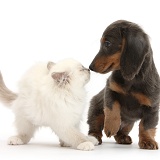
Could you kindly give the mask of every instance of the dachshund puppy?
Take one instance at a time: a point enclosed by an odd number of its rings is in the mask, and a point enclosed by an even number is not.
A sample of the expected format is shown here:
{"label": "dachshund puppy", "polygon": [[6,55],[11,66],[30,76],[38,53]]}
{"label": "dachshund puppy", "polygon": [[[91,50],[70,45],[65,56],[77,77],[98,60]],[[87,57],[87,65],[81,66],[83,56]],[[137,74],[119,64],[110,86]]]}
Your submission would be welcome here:
{"label": "dachshund puppy", "polygon": [[102,132],[103,128],[107,137],[113,136],[118,144],[131,144],[132,140],[129,134],[136,120],[140,120],[139,129],[139,147],[142,149],[149,149],[154,150],[158,149],[158,145],[154,137],[155,137],[156,127],[158,123],[159,112],[160,92],[160,79],[154,63],[151,46],[147,34],[136,24],[128,21],[122,20],[118,20],[107,27],[102,36],[100,49],[98,53],[95,57],[90,65],[90,70],[103,74],[113,71],[108,79],[105,88],[92,98],[88,114],[89,134],[97,138],[100,145],[102,142]]}

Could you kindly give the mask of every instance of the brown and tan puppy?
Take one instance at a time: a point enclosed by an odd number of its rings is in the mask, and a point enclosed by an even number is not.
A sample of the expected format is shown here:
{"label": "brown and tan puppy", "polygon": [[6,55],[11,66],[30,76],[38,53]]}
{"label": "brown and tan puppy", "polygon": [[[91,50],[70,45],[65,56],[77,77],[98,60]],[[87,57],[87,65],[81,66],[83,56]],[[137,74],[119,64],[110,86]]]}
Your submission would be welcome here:
{"label": "brown and tan puppy", "polygon": [[117,143],[122,144],[131,144],[132,140],[128,133],[131,131],[135,121],[140,120],[139,129],[139,147],[142,149],[151,149],[153,150],[158,149],[158,145],[155,139],[156,126],[158,125],[160,94],[160,79],[154,63],[151,46],[147,34],[136,24],[128,21],[122,20],[118,20],[107,27],[102,36],[100,49],[98,53],[95,57],[90,65],[90,70],[100,73],[104,74],[112,71],[112,73],[108,79],[105,88],[92,98],[90,105],[88,116],[89,134],[95,137],[99,140],[99,144],[103,143],[102,142],[102,132],[103,128],[107,137],[115,136],[114,137]]}

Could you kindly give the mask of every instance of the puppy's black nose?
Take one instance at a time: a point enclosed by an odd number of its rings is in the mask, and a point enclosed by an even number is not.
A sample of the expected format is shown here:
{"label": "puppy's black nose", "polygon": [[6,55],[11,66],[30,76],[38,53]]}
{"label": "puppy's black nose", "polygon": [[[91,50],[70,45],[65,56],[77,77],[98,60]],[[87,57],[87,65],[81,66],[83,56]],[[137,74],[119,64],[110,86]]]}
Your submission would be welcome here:
{"label": "puppy's black nose", "polygon": [[92,64],[89,66],[89,68],[92,72],[94,69],[92,68],[94,68]]}

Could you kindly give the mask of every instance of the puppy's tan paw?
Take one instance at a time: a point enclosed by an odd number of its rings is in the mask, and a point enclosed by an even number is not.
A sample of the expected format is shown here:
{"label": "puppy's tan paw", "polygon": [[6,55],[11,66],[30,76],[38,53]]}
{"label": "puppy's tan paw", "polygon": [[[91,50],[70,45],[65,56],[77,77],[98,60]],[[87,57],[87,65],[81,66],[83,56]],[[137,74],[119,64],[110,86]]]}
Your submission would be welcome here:
{"label": "puppy's tan paw", "polygon": [[120,127],[121,122],[120,109],[120,105],[116,100],[113,104],[112,108],[110,108],[106,107],[104,110],[105,117],[104,124],[104,130],[107,137],[110,137],[116,135]]}
{"label": "puppy's tan paw", "polygon": [[106,120],[105,122],[104,131],[107,137],[115,136],[117,133],[120,127],[120,120],[114,121],[111,119],[110,120]]}
{"label": "puppy's tan paw", "polygon": [[109,129],[111,128],[105,128],[105,133],[107,137],[115,136],[118,131],[118,129],[114,128]]}
{"label": "puppy's tan paw", "polygon": [[117,143],[120,144],[131,144],[132,142],[132,141],[131,137],[127,135],[124,135],[118,136],[117,135],[114,137]]}
{"label": "puppy's tan paw", "polygon": [[139,142],[139,145],[141,149],[146,149],[153,150],[157,150],[158,149],[158,145],[156,141],[150,140],[143,140]]}

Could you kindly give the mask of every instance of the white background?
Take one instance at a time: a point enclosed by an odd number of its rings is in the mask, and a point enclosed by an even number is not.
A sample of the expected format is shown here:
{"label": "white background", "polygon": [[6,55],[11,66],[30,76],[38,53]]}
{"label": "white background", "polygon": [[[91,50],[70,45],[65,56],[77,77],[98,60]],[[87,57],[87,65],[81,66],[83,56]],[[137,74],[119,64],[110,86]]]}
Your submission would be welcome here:
{"label": "white background", "polygon": [[[38,61],[52,61],[56,62],[64,58],[69,58],[71,57],[80,61],[84,66],[88,67],[94,57],[99,49],[101,35],[106,27],[115,20],[122,19],[128,20],[139,24],[146,32],[149,36],[154,54],[155,63],[159,73],[160,71],[160,67],[158,55],[160,54],[160,17],[159,19],[160,12],[158,0],[140,0],[131,1],[127,0],[36,0],[0,0],[0,69],[3,74],[7,86],[14,91],[16,91],[16,85],[21,76],[29,66]],[[95,150],[90,152],[80,151],[69,148],[61,148],[58,143],[58,139],[54,133],[48,128],[42,128],[36,134],[34,139],[32,139],[28,145],[20,146],[7,146],[7,138],[15,133],[13,124],[14,116],[10,110],[6,108],[1,104],[0,109],[0,159],[6,160],[33,159],[67,159],[97,159],[101,158],[113,160],[114,159],[128,159],[132,158],[145,159],[157,159],[160,154],[160,150],[155,151],[143,150],[139,149],[138,144],[138,121],[135,125],[130,135],[132,136],[133,141],[133,145],[120,145],[116,144],[113,138],[109,138],[103,137],[103,145],[95,147]],[[83,133],[87,134],[88,128],[86,121],[90,98],[102,89],[109,74],[103,75],[91,72],[91,79],[86,88],[88,92],[88,96],[86,108],[81,128]],[[160,125],[158,125],[156,139],[160,146]]]}

